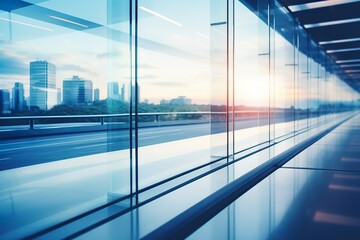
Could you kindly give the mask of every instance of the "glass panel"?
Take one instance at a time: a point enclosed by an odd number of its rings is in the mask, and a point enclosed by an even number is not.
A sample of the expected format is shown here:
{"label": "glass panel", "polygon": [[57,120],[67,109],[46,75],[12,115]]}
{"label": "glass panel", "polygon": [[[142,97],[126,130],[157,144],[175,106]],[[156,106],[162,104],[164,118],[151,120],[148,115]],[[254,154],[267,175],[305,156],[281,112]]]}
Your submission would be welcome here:
{"label": "glass panel", "polygon": [[321,58],[321,64],[319,67],[319,105],[318,109],[319,113],[319,121],[320,123],[325,121],[326,117],[326,76],[325,63],[326,65],[324,56],[321,57]]}
{"label": "glass panel", "polygon": [[[6,89],[9,94],[9,107],[6,112],[7,117],[28,117],[24,120],[11,120],[1,122],[1,146],[0,179],[2,204],[0,208],[1,234],[3,239],[19,239],[116,199],[130,194],[129,115],[129,95],[127,91],[130,77],[129,18],[129,1],[118,0],[96,1],[77,0],[21,1],[3,0],[0,4],[0,89]],[[120,87],[125,85],[125,91],[107,92],[109,83]]]}
{"label": "glass panel", "polygon": [[[250,153],[255,145],[272,143],[329,119],[328,113],[341,113],[359,108],[359,95],[344,81],[323,51],[292,18],[287,9],[276,1],[248,0],[233,1],[211,0],[184,1],[166,0],[91,0],[1,0],[0,5],[0,120],[0,197],[2,203],[0,210],[0,239],[23,238],[105,204],[125,198],[127,202],[105,209],[106,214],[112,214],[123,210],[132,203],[127,198],[134,195],[143,201],[216,167],[243,154]],[[291,199],[301,188],[301,184],[292,192],[275,191],[273,184],[289,178],[269,177],[266,181],[267,191],[259,191],[253,188],[251,195],[256,197],[258,206],[251,218],[256,220],[261,212],[279,213],[279,218],[264,219],[244,238],[255,239],[264,237],[278,225]],[[248,171],[252,166],[263,162],[294,144],[296,139],[291,138],[288,143],[238,162],[244,164],[227,167],[209,176],[202,187],[209,193]],[[220,237],[233,239],[241,235],[251,222],[235,219],[238,212],[251,214],[246,204],[239,206],[235,203],[208,225],[206,238],[214,237],[213,228],[221,225]],[[295,185],[307,179],[295,174],[288,183]],[[264,205],[262,199],[269,197],[271,201],[283,196],[283,201]],[[168,180],[187,172],[179,178]]]}
{"label": "glass panel", "polygon": [[230,133],[231,129],[229,130],[231,118],[228,114],[231,95],[229,89],[230,84],[229,77],[230,72],[228,66],[230,59],[230,50],[228,50],[228,37],[229,33],[228,28],[228,19],[227,15],[228,9],[228,4],[226,1],[216,0],[212,0],[210,8],[210,17],[211,25],[210,29],[211,37],[211,51],[210,55],[211,61],[211,132],[211,158],[213,160],[226,157],[229,153],[228,146],[229,137],[227,131]]}
{"label": "glass panel", "polygon": [[[269,140],[269,27],[254,11],[254,9],[250,9],[244,5],[243,1],[236,1],[235,10],[235,56],[234,69],[235,77],[234,81],[235,89],[235,153],[242,150],[267,141]],[[266,8],[268,8],[267,3],[263,6],[259,6],[263,12],[267,12]]]}
{"label": "glass panel", "polygon": [[307,56],[308,48],[308,39],[306,34],[304,30],[299,27],[297,36],[298,36],[297,60],[296,69],[296,101],[297,101],[295,109],[296,113],[296,130],[302,130],[307,128],[308,124],[308,91],[309,71],[308,62],[309,60]]}
{"label": "glass panel", "polygon": [[318,56],[319,54],[317,46],[311,43],[310,48],[310,53],[312,58],[310,61],[310,84],[308,104],[309,104],[309,116],[310,120],[309,122],[310,126],[312,126],[318,123],[318,118],[319,96],[319,64],[315,61],[318,61]]}
{"label": "glass panel", "polygon": [[[138,155],[139,163],[139,185],[140,189],[201,164],[209,162],[210,158],[211,132],[209,113],[212,102],[211,95],[210,40],[213,36],[210,30],[210,2],[205,0],[197,1],[182,1],[164,0],[144,1],[140,0],[139,4],[138,69],[138,79],[139,143]],[[226,32],[222,28],[217,31],[219,37],[226,39]],[[226,129],[219,128],[217,133],[222,134]],[[226,141],[218,143],[226,148]],[[222,106],[218,111],[225,111]],[[142,116],[151,113],[158,113],[152,115]],[[224,94],[222,88],[219,94]],[[219,101],[223,100],[219,95]]]}
{"label": "glass panel", "polygon": [[294,132],[294,114],[295,100],[294,96],[295,86],[295,55],[294,57],[295,50],[293,45],[294,39],[294,23],[286,9],[280,6],[276,3],[274,11],[275,23],[275,28],[274,51],[275,49],[274,69],[275,73],[274,102],[273,116],[275,125],[275,138],[290,134]]}

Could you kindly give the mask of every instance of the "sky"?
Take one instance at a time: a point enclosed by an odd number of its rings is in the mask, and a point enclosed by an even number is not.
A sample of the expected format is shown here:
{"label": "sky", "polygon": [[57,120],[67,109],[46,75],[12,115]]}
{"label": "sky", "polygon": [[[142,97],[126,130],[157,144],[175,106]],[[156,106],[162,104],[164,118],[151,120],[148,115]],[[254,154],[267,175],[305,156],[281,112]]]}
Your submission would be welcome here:
{"label": "sky", "polygon": [[[100,88],[100,99],[107,97],[107,83],[115,81],[130,87],[131,72],[135,70],[130,68],[129,25],[124,19],[129,19],[128,11],[123,11],[109,19],[110,15],[107,11],[107,1],[99,0],[48,0],[37,5],[105,26],[94,29],[87,29],[85,22],[63,22],[70,20],[62,18],[63,26],[53,24],[26,16],[37,13],[36,7],[28,7],[15,11],[10,15],[6,12],[0,12],[0,89],[11,89],[15,82],[19,81],[25,84],[25,96],[29,96],[29,62],[36,60],[46,60],[56,65],[57,88],[62,88],[62,81],[75,75],[93,81],[93,88]],[[169,99],[184,96],[191,98],[193,103],[204,104],[226,104],[226,29],[224,25],[210,27],[210,22],[220,22],[225,20],[224,6],[219,4],[211,9],[209,0],[183,0],[180,5],[176,0],[139,0],[138,80],[141,100],[148,99],[150,103],[158,103],[163,99]],[[235,20],[235,81],[234,87],[237,93],[235,97],[236,105],[266,105],[268,98],[268,64],[258,55],[265,51],[267,31],[267,26],[237,0],[235,10],[238,14]],[[276,58],[277,89],[276,96],[284,96],[277,105],[288,105],[293,102],[291,96],[293,89],[288,80],[292,69],[287,67],[289,47],[280,39],[276,44]],[[127,9],[126,1],[118,1],[118,9]],[[53,16],[56,12],[44,13]],[[84,6],[92,11],[84,11]],[[298,94],[305,97],[306,94]]]}

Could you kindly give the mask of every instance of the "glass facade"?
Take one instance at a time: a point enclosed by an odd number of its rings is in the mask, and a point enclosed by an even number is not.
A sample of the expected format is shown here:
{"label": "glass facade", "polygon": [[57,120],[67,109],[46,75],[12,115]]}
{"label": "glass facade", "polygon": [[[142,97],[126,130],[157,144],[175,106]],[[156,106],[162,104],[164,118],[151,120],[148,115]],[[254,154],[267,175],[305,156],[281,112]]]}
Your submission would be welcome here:
{"label": "glass facade", "polygon": [[[166,0],[136,0],[79,1],[63,0],[33,1],[2,0],[0,6],[0,92],[22,85],[21,95],[12,93],[11,98],[24,102],[2,108],[0,120],[0,161],[0,196],[4,202],[0,210],[1,223],[8,219],[0,229],[0,236],[12,238],[28,236],[77,216],[115,204],[109,215],[146,203],[176,189],[199,176],[209,174],[219,167],[233,162],[248,153],[255,152],[259,146],[266,147],[333,120],[343,113],[357,110],[360,95],[337,75],[335,64],[279,2],[256,0],[225,1],[213,0],[182,1]],[[228,183],[237,171],[245,172],[248,167],[227,174],[225,179],[211,179],[208,189],[217,189],[219,185]],[[269,153],[251,161],[255,163],[266,161],[273,153]],[[2,96],[0,106],[5,106],[6,102]]]}

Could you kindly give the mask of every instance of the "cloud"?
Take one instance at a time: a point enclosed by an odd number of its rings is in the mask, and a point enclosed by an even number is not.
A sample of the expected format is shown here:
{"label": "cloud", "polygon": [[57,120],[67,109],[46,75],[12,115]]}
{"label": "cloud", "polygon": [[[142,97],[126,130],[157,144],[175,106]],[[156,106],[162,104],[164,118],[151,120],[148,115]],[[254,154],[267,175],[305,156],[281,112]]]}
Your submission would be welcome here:
{"label": "cloud", "polygon": [[156,68],[156,66],[149,64],[140,64],[139,63],[138,68],[143,69],[152,69]]}
{"label": "cloud", "polygon": [[65,64],[60,66],[59,65],[59,69],[66,71],[72,71],[83,72],[87,72],[89,71],[84,68],[78,65],[72,64]]}
{"label": "cloud", "polygon": [[92,76],[98,76],[98,74],[94,72],[90,71],[87,69],[79,65],[73,64],[62,64],[64,65],[60,65],[58,68],[59,71],[69,71],[76,75],[77,74],[82,73],[86,73]]}
{"label": "cloud", "polygon": [[[154,69],[158,67],[155,66],[150,64],[146,64],[147,63],[143,64],[138,64],[138,69]],[[117,67],[123,69],[130,69],[130,65],[128,64],[118,64]]]}
{"label": "cloud", "polygon": [[122,55],[123,54],[119,51],[114,51],[110,52],[106,52],[99,54],[97,54],[97,58],[102,59],[104,59],[114,57],[118,57]]}
{"label": "cloud", "polygon": [[0,73],[3,75],[28,75],[29,73],[29,67],[28,63],[25,63],[24,60],[14,54],[12,54],[6,51],[0,50]]}
{"label": "cloud", "polygon": [[142,80],[145,79],[155,79],[158,77],[156,75],[146,74],[144,75],[138,76],[138,79]]}
{"label": "cloud", "polygon": [[161,82],[153,82],[151,83],[152,85],[161,86],[179,87],[183,87],[187,85],[185,83],[173,82],[167,82],[163,81]]}

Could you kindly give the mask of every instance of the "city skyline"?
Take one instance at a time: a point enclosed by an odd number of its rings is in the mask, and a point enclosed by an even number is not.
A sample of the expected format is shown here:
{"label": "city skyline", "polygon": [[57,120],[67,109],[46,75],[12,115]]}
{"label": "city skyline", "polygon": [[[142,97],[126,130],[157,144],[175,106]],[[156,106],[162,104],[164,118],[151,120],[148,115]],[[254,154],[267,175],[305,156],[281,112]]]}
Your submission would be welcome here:
{"label": "city skyline", "polygon": [[[14,83],[14,87],[4,88],[0,88],[9,93],[10,102],[9,109],[17,111],[17,110],[21,110],[26,107],[15,107],[14,101],[22,102],[22,104],[27,103],[27,107],[37,107],[41,110],[50,110],[53,106],[61,104],[80,105],[80,102],[72,100],[67,101],[68,96],[65,95],[65,102],[64,99],[64,88],[57,87],[57,68],[55,64],[51,63],[47,60],[40,60],[38,59],[34,61],[30,61],[29,68],[29,77],[28,84],[25,82],[17,81]],[[87,91],[87,93],[82,95],[87,97],[82,100],[84,104],[92,104],[93,98],[99,100],[110,98],[125,101],[129,101],[130,92],[126,94],[125,84],[121,84],[121,91],[117,86],[117,93],[115,92],[108,94],[105,98],[100,96],[100,88],[93,89],[92,82],[91,80],[91,91]],[[78,75],[73,75],[72,81],[77,80]],[[63,79],[61,85],[70,80],[68,79]],[[107,84],[115,84],[118,86],[119,83],[114,82],[110,82]],[[21,85],[21,90],[14,90],[14,88],[19,88]],[[24,86],[28,86],[28,91],[25,90]],[[79,78],[78,80],[85,80]],[[20,91],[22,93],[16,93]],[[28,92],[28,94],[24,93]]]}
{"label": "city skyline", "polygon": [[[237,91],[247,94],[237,96],[237,105],[256,106],[261,106],[263,105],[262,101],[267,101],[266,92],[267,84],[259,84],[264,81],[265,77],[260,74],[258,78],[254,79],[251,75],[246,75],[242,74],[242,76],[251,79],[252,77],[255,81],[250,81],[246,84],[242,85],[242,88]],[[100,91],[103,88],[96,87],[99,91],[99,100],[110,98],[125,101],[129,101],[130,95],[135,96],[134,87],[126,86],[123,82],[119,81],[117,82],[111,81],[106,83],[107,85],[107,90],[105,94],[104,91]],[[58,87],[57,83],[50,88],[48,88],[50,91],[47,90],[47,96],[50,96],[52,103],[47,103],[49,109],[53,106],[63,103],[62,88]],[[300,98],[298,102],[299,104],[303,105],[302,108],[306,107],[313,108],[317,106],[318,104],[323,102],[323,100],[317,100],[312,101],[311,97],[304,100],[301,99],[302,93],[299,92],[299,96]],[[156,104],[162,104],[164,98],[160,98],[158,93],[159,100],[155,101],[146,97],[140,98],[140,88],[138,83],[138,102],[142,102],[140,101],[143,100],[147,103]],[[23,85],[24,93],[24,99],[30,99],[30,100],[26,101],[28,106],[35,106],[31,105],[31,99],[30,95],[26,96],[26,83],[18,81]],[[109,84],[117,84],[117,90],[111,97],[111,90],[109,95]],[[58,75],[57,67],[53,63],[54,67],[55,83],[59,82]],[[10,108],[13,109],[13,99],[12,94],[11,87],[9,87],[10,93]],[[44,88],[37,86],[34,87],[44,94]],[[345,90],[350,88],[344,83],[339,82]],[[242,104],[241,99],[245,97],[249,101]],[[37,60],[35,61],[31,61],[29,62],[49,62],[46,60]],[[263,95],[264,100],[260,100],[257,96],[258,94]],[[215,101],[210,101],[210,103],[204,103],[209,104],[217,105]],[[30,79],[30,83],[29,87],[31,90],[31,68],[30,70]],[[329,81],[328,84],[329,85],[335,84],[335,81]],[[167,99],[174,99],[174,96],[170,97],[163,96]],[[94,100],[95,98],[94,91],[91,94]],[[199,104],[196,100],[193,104]],[[278,91],[285,91],[285,89],[281,89]],[[166,95],[166,92],[161,92],[162,94]],[[193,100],[190,96],[191,102],[193,102]],[[145,93],[147,90],[145,87]],[[214,96],[215,99],[218,96]],[[15,81],[14,85],[17,83]],[[93,85],[93,90],[95,87]]]}

